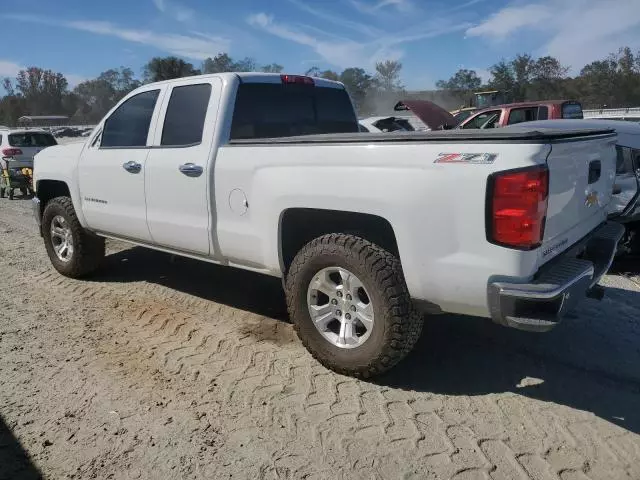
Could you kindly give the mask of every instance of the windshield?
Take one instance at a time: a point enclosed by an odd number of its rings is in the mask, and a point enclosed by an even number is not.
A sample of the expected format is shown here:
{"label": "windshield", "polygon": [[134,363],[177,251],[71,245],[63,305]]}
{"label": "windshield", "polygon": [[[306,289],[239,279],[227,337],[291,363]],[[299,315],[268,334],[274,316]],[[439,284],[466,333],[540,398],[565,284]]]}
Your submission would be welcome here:
{"label": "windshield", "polygon": [[22,148],[37,147],[45,147],[57,145],[55,138],[50,134],[39,132],[26,132],[11,134],[8,137],[10,146]]}
{"label": "windshield", "polygon": [[475,110],[463,110],[453,115],[457,122],[457,124],[459,124],[468,118],[474,113],[475,113]]}

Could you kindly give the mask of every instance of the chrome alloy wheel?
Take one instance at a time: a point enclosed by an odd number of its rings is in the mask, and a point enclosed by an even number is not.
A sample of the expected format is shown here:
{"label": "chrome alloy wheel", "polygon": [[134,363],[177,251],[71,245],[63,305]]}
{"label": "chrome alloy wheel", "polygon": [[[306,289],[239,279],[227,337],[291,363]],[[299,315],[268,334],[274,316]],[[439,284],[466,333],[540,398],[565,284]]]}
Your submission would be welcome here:
{"label": "chrome alloy wheel", "polygon": [[374,324],[374,311],[371,298],[360,280],[352,273],[342,267],[329,267],[321,270],[314,275],[308,288],[307,297],[308,310],[312,321],[317,329],[325,339],[333,345],[342,348],[352,348],[360,346],[369,338]]}
{"label": "chrome alloy wheel", "polygon": [[71,229],[64,217],[57,214],[51,221],[50,234],[53,248],[56,255],[61,262],[67,262],[71,260],[74,252],[73,239]]}

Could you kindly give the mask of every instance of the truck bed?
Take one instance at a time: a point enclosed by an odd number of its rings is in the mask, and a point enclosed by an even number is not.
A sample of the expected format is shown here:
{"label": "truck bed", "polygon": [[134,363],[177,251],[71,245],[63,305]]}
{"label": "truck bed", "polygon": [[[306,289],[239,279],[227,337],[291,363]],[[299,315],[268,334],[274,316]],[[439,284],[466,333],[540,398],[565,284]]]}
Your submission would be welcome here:
{"label": "truck bed", "polygon": [[460,129],[422,132],[361,133],[322,134],[287,137],[231,140],[228,145],[262,145],[285,144],[317,144],[384,143],[410,143],[439,142],[458,143],[462,142],[519,143],[546,143],[564,139],[586,137],[601,135],[614,135],[614,130],[601,128],[561,129],[551,129],[537,130],[523,126],[522,128],[509,127],[509,129],[473,130],[464,130]]}

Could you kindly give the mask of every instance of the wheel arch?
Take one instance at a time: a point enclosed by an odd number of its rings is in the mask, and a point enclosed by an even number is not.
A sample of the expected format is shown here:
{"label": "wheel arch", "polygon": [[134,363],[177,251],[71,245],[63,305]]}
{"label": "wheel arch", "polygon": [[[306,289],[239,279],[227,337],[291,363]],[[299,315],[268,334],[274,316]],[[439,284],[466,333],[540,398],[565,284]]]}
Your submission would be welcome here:
{"label": "wheel arch", "polygon": [[71,198],[78,219],[82,226],[86,228],[86,222],[81,208],[79,194],[71,188],[68,182],[64,180],[44,178],[46,179],[37,180],[35,186],[35,194],[40,201],[39,206],[40,211],[38,212],[41,218],[48,202],[54,198],[62,196]]}
{"label": "wheel arch", "polygon": [[37,181],[35,188],[36,195],[40,201],[38,204],[39,211],[37,213],[41,219],[48,202],[54,198],[62,196],[71,197],[71,192],[66,182],[59,180],[44,179]]}
{"label": "wheel arch", "polygon": [[333,233],[339,233],[355,235],[375,243],[400,259],[396,235],[390,221],[378,215],[359,212],[311,208],[290,208],[283,211],[280,216],[278,231],[278,244],[280,267],[282,272],[285,276],[293,259],[303,246],[312,240],[326,234]]}

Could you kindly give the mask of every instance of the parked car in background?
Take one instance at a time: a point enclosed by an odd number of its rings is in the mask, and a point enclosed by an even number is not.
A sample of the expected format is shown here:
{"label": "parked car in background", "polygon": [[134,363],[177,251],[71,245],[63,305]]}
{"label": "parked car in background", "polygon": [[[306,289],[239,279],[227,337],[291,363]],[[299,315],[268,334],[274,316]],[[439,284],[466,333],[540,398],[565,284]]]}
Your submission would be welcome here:
{"label": "parked car in background", "polygon": [[504,127],[510,125],[539,120],[556,119],[583,119],[581,103],[570,100],[550,100],[546,101],[527,102],[508,104],[491,107],[474,113],[460,123],[457,128],[466,129],[486,129]]}
{"label": "parked car in background", "polygon": [[583,120],[543,121],[532,122],[526,126],[538,129],[548,128],[553,129],[572,129],[584,126],[596,128],[607,128],[615,130],[617,134],[617,141],[616,150],[617,154],[616,177],[612,199],[608,208],[609,218],[624,224],[626,228],[626,233],[620,244],[620,251],[627,253],[640,254],[640,123],[617,120],[584,119]]}
{"label": "parked car in background", "polygon": [[557,325],[563,315],[586,296],[602,297],[603,288],[596,285],[609,266],[624,228],[606,220],[615,172],[615,133],[610,129],[517,130],[360,133],[352,103],[342,83],[312,77],[259,73],[223,73],[146,84],[127,95],[101,121],[87,142],[49,148],[36,156],[34,211],[52,266],[65,276],[82,277],[97,269],[105,254],[105,237],[209,262],[282,278],[290,317],[302,342],[319,362],[341,373],[367,378],[390,369],[413,348],[420,336],[425,312],[447,312],[487,317],[502,325],[533,331],[546,331]]}
{"label": "parked car in background", "polygon": [[48,147],[58,145],[52,134],[40,129],[7,129],[5,130],[0,130],[0,152],[2,157],[9,157],[22,162],[26,162],[25,166],[32,166],[34,156],[39,152]]}
{"label": "parked car in background", "polygon": [[383,132],[406,131],[415,131],[415,128],[411,124],[409,119],[391,116],[374,116],[361,119],[359,120],[360,130],[362,132],[372,132],[379,133]]}
{"label": "parked car in background", "polygon": [[477,107],[465,107],[450,112],[459,124],[471,116],[471,115],[479,110]]}

